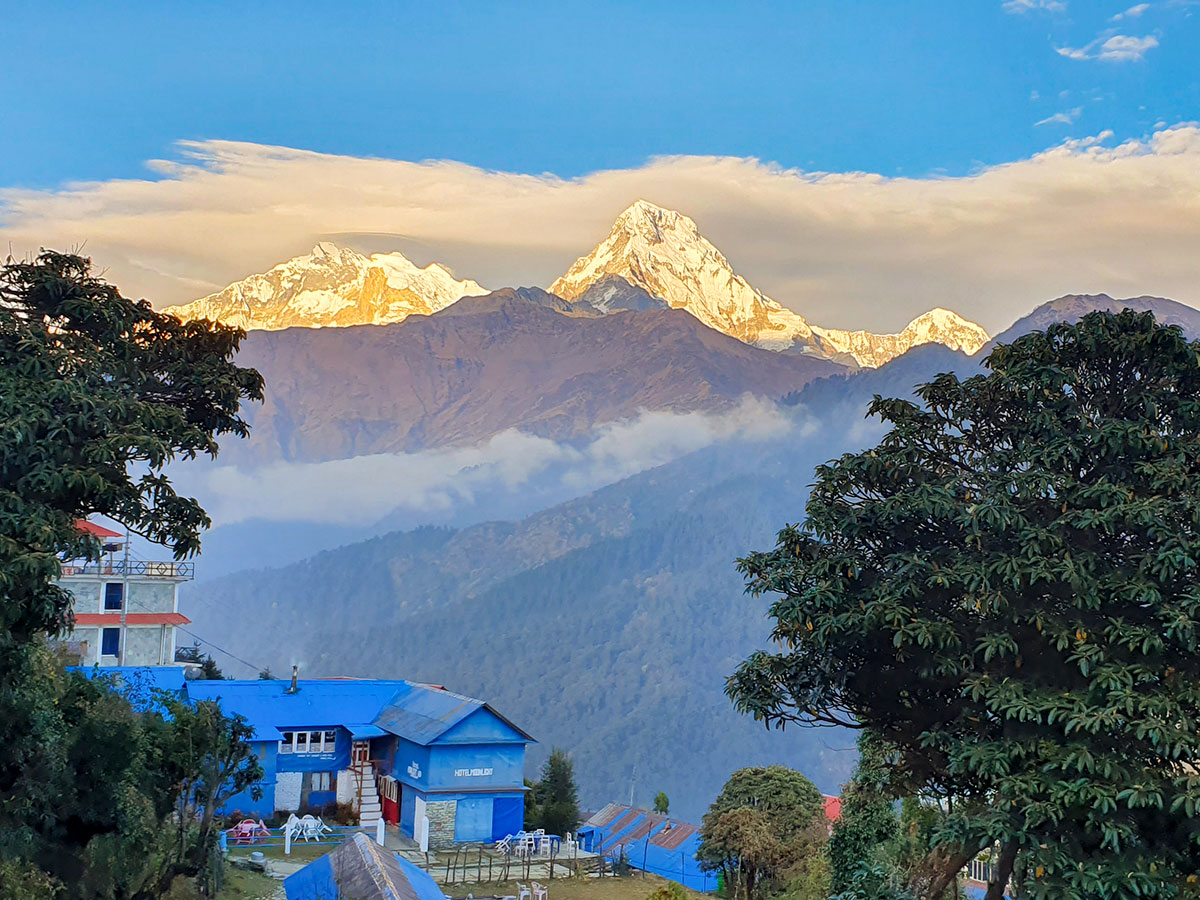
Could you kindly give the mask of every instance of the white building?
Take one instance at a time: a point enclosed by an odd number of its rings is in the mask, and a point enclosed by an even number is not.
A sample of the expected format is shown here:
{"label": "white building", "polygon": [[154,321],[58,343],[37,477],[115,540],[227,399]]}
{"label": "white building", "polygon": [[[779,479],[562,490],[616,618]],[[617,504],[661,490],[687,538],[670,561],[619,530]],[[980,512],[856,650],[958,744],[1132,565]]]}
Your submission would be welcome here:
{"label": "white building", "polygon": [[126,550],[124,536],[88,521],[79,525],[103,541],[107,556],[98,562],[76,562],[63,564],[59,584],[73,595],[74,629],[60,641],[82,666],[150,666],[175,664],[176,626],[189,624],[189,620],[178,612],[178,585],[193,578],[194,567],[191,562],[149,561],[133,559]]}

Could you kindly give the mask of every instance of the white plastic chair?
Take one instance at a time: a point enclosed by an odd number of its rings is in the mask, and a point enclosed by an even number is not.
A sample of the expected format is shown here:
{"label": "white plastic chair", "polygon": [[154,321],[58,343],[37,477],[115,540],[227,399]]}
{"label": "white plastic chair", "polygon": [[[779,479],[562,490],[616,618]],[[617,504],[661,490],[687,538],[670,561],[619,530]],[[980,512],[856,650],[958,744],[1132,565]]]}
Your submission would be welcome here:
{"label": "white plastic chair", "polygon": [[518,890],[518,895],[517,900],[532,900],[532,896],[529,887],[518,882],[517,884]]}
{"label": "white plastic chair", "polygon": [[548,891],[545,886],[535,881],[536,882],[532,882],[533,894],[532,900],[548,900]]}

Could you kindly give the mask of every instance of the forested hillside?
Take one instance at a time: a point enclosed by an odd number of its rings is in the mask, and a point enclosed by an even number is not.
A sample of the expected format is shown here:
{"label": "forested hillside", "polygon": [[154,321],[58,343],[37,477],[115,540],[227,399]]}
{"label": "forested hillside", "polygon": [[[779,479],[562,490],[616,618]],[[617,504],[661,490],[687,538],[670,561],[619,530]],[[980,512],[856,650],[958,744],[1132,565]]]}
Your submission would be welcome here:
{"label": "forested hillside", "polygon": [[825,730],[775,734],[736,714],[723,694],[724,678],[766,636],[765,601],[746,599],[734,560],[750,549],[768,546],[779,526],[800,519],[814,465],[872,438],[875,427],[861,419],[862,406],[873,392],[904,391],[933,372],[969,362],[961,354],[928,350],[879,370],[814,387],[794,398],[792,430],[774,443],[741,442],[713,447],[514,523],[487,523],[460,530],[424,528],[364,541],[281,569],[243,573],[191,588],[184,608],[198,630],[240,656],[281,673],[297,662],[308,675],[353,675],[423,679],[488,699],[540,738],[530,760],[536,766],[551,746],[564,746],[574,754],[585,806],[627,796],[635,767],[637,796],[666,790],[680,816],[698,817],[733,769],[752,763],[780,762],[804,770],[826,790],[835,792],[854,764],[853,737]]}

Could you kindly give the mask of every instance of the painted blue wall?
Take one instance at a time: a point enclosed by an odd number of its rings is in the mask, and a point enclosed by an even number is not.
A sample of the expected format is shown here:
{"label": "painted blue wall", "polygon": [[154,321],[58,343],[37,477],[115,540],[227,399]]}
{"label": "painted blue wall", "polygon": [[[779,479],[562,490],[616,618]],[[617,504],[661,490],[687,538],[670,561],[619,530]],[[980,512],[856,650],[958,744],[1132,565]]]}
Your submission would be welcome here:
{"label": "painted blue wall", "polygon": [[463,743],[495,743],[510,742],[524,744],[529,740],[486,708],[480,708],[439,736],[433,743],[438,744]]}
{"label": "painted blue wall", "polygon": [[[351,741],[348,730],[338,727],[334,752],[314,753],[278,753],[277,758],[277,772],[317,772],[336,771],[348,768],[350,764],[350,749]],[[311,728],[296,728],[297,731],[318,730],[315,726]]]}
{"label": "painted blue wall", "polygon": [[420,796],[426,803],[456,800],[455,840],[462,842],[494,842],[519,831],[523,828],[525,792],[465,793],[461,792],[427,793],[405,787],[401,793],[400,828],[406,834],[414,836],[416,798]]}
{"label": "painted blue wall", "polygon": [[[395,778],[405,784],[419,788],[424,789],[430,786],[429,776],[430,766],[430,749],[398,737],[391,773]],[[419,774],[415,775],[409,770],[413,765]]]}
{"label": "painted blue wall", "polygon": [[219,812],[227,813],[239,810],[255,818],[269,818],[274,812],[274,803],[277,741],[256,741],[251,744],[259,758],[259,762],[264,771],[264,778],[256,785],[262,790],[262,798],[254,801],[249,788],[231,797]]}
{"label": "painted blue wall", "polygon": [[510,787],[522,785],[525,756],[525,745],[499,744],[469,744],[444,746],[439,743],[433,746],[430,753],[428,787],[470,789],[484,787]]}

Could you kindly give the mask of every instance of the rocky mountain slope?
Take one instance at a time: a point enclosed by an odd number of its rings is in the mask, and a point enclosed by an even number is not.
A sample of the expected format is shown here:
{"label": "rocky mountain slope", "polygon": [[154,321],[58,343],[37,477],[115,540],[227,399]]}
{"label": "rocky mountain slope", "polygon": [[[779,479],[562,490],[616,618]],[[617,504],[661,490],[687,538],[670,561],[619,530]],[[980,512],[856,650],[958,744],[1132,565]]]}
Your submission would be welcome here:
{"label": "rocky mountain slope", "polygon": [[1040,305],[989,342],[988,348],[997,343],[1008,343],[1021,335],[1036,330],[1041,330],[1056,322],[1076,322],[1089,312],[1098,311],[1118,312],[1127,308],[1141,312],[1151,311],[1159,323],[1179,325],[1191,339],[1200,339],[1200,310],[1169,299],[1147,296],[1122,299],[1115,299],[1106,294],[1088,295],[1066,295]]}
{"label": "rocky mountain slope", "polygon": [[600,315],[533,287],[466,298],[435,314],[385,326],[252,332],[243,344],[238,362],[255,367],[266,377],[266,403],[247,412],[254,428],[248,442],[229,442],[223,462],[314,461],[444,445],[475,443],[511,427],[554,439],[571,439],[601,423],[632,417],[642,410],[720,410],[733,405],[746,393],[775,399],[821,376],[842,372],[845,368],[824,359],[774,353],[753,347],[706,327],[681,310],[647,309]]}
{"label": "rocky mountain slope", "polygon": [[308,255],[295,258],[230,285],[219,292],[181,306],[169,307],[165,310],[184,319],[215,319],[247,329],[279,330],[296,326],[321,327],[401,322],[410,315],[427,315],[445,308],[464,296],[482,295],[488,291],[472,280],[456,280],[448,270],[435,263],[421,269],[400,253],[377,253],[368,257],[325,241],[316,245]]}

